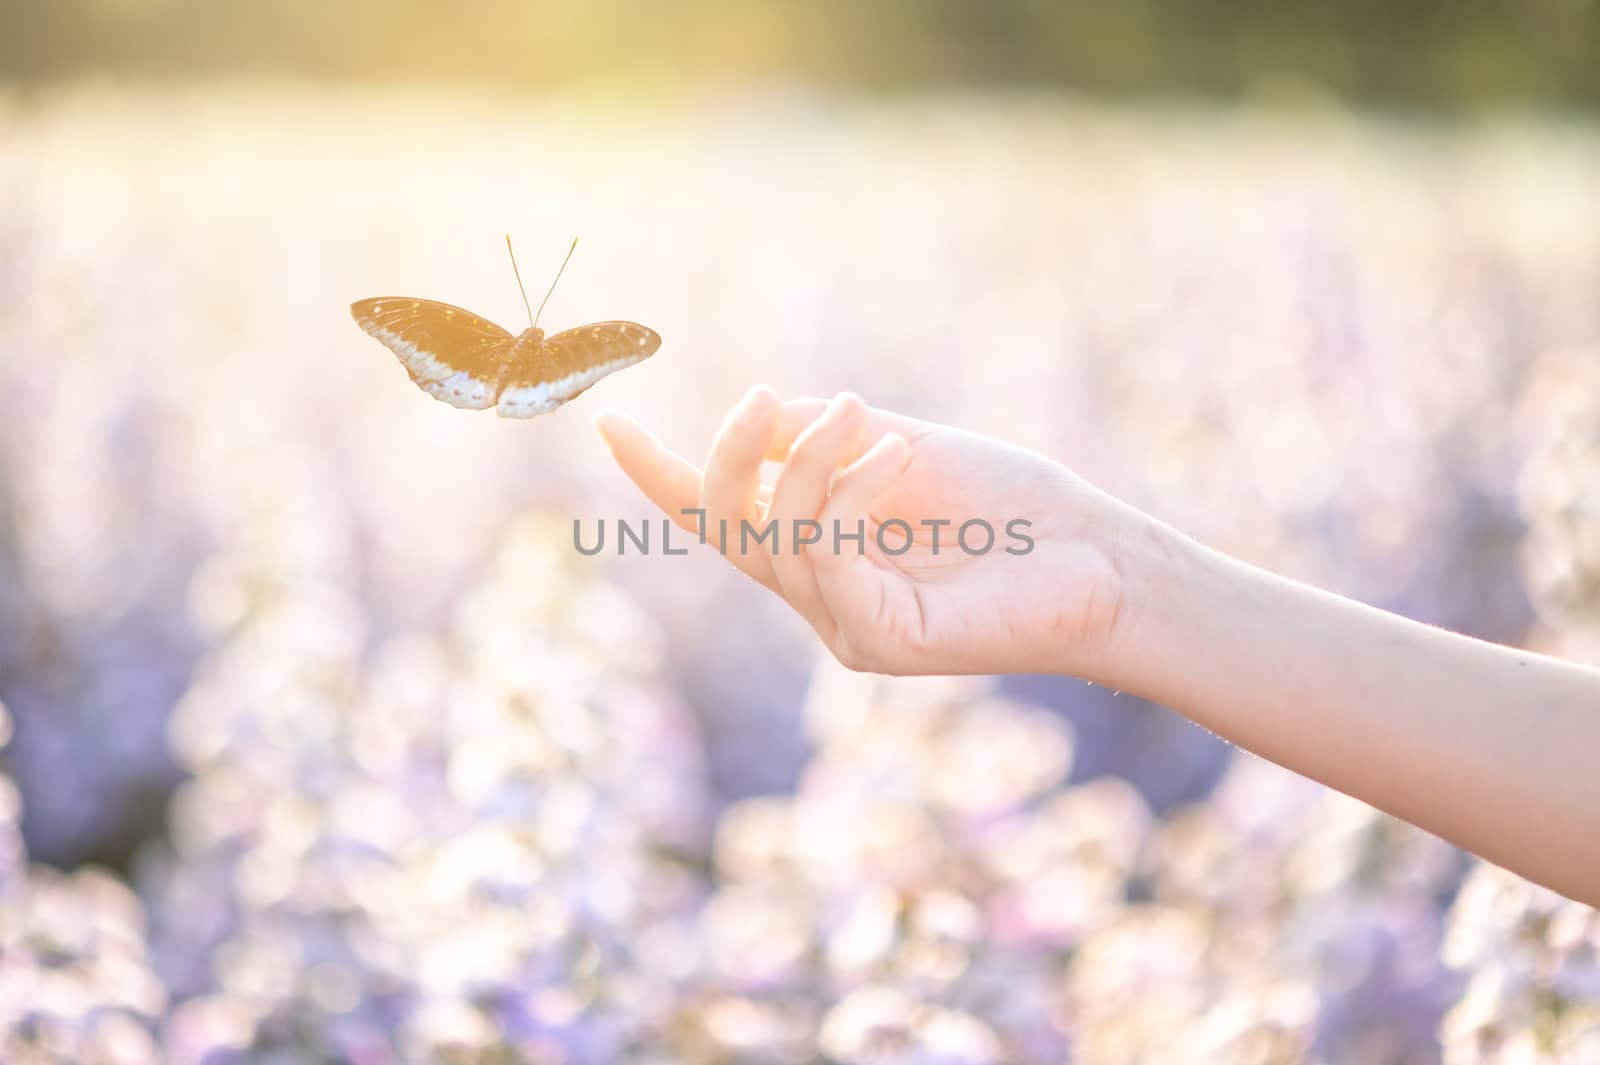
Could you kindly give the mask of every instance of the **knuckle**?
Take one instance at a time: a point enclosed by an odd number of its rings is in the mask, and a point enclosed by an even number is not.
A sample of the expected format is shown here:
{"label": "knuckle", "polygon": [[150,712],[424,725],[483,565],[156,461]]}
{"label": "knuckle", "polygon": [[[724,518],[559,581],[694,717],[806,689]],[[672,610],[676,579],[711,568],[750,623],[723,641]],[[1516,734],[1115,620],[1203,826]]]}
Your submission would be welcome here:
{"label": "knuckle", "polygon": [[846,668],[854,672],[868,672],[867,662],[859,647],[852,640],[841,637],[836,640],[832,649],[837,660]]}
{"label": "knuckle", "polygon": [[862,642],[861,638],[840,634],[835,640],[832,650],[839,662],[851,671],[861,673],[892,673],[893,669],[887,668],[884,658],[876,649]]}

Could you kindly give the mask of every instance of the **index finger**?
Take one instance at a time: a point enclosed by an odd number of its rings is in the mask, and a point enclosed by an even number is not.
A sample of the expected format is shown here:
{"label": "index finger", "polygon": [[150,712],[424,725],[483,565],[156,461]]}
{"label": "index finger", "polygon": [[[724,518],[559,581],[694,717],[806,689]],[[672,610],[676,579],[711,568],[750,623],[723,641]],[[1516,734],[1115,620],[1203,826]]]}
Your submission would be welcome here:
{"label": "index finger", "polygon": [[694,516],[682,512],[698,507],[703,478],[700,468],[668,449],[639,423],[615,410],[605,409],[596,413],[592,422],[624,473],[639,487],[641,491],[681,528],[699,534],[699,526]]}

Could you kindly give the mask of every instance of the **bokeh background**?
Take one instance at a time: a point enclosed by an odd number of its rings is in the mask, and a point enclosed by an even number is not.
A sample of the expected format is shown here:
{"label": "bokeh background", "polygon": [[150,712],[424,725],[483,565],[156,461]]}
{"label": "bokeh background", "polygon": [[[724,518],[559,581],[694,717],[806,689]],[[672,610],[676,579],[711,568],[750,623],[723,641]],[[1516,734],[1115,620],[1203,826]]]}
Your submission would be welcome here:
{"label": "bokeh background", "polygon": [[[890,680],[842,672],[788,611],[702,549],[682,558],[579,557],[570,523],[649,515],[586,424],[600,404],[623,408],[698,456],[726,405],[759,380],[795,395],[857,390],[876,404],[1032,445],[1219,549],[1429,622],[1600,665],[1600,5],[1582,0],[1337,5],[1157,3],[245,3],[239,0],[55,0],[7,4],[0,48],[0,752],[0,1062],[866,1063],[1571,1063],[1600,1062],[1600,917],[1366,807],[1234,750],[1165,709],[1059,677]],[[666,337],[661,353],[551,416],[515,424],[434,404],[347,315],[352,299],[389,293],[450,300],[513,326],[523,313],[500,238],[509,231],[539,292],[574,234],[583,238],[544,324],[633,317]]]}

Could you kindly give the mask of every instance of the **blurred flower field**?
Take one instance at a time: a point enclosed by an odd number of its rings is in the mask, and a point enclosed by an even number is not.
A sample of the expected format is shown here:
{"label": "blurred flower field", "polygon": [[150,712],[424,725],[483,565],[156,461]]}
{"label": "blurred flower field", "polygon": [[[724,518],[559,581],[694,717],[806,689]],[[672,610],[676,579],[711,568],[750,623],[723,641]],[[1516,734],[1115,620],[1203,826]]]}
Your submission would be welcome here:
{"label": "blurred flower field", "polygon": [[[571,549],[571,520],[648,514],[586,425],[599,405],[620,406],[698,456],[727,404],[758,380],[795,395],[857,390],[873,403],[1031,445],[1222,550],[1417,618],[1600,664],[1600,132],[1553,123],[1428,129],[1347,117],[1099,111],[1051,99],[846,105],[800,93],[660,106],[277,89],[46,92],[6,99],[0,120],[0,816],[0,1062],[904,1063],[1564,1063],[1600,1062],[1600,916],[1218,741],[1161,709],[1061,678],[885,680],[820,662],[801,624],[711,556],[584,558]],[[662,352],[553,415],[519,424],[426,400],[346,313],[361,296],[427,295],[514,325],[523,313],[500,239],[508,231],[534,291],[576,234],[583,239],[543,324],[632,317],[664,335]]]}

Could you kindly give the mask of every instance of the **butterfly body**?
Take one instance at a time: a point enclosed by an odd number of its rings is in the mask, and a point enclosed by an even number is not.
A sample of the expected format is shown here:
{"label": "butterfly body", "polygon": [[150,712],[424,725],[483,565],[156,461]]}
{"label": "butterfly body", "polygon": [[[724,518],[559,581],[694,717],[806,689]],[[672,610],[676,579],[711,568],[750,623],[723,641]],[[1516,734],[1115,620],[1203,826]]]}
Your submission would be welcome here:
{"label": "butterfly body", "polygon": [[552,411],[612,373],[646,359],[658,349],[661,339],[653,330],[633,322],[613,321],[594,323],[547,336],[543,330],[533,326],[515,336],[498,325],[461,308],[434,301],[401,297],[383,297],[355,302],[350,309],[357,324],[395,353],[415,384],[436,399],[460,408],[478,410],[493,406],[502,417],[527,418]]}

